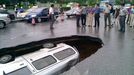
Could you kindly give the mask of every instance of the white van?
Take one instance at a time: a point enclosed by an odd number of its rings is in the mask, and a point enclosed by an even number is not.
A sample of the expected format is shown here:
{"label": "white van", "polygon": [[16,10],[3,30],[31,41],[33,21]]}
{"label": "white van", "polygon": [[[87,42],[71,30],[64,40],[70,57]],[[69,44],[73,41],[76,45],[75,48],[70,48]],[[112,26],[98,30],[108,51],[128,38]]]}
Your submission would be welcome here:
{"label": "white van", "polygon": [[74,48],[70,46],[63,43],[61,43],[56,46],[57,47],[51,48],[44,48],[34,52],[24,55],[17,57],[14,61],[4,64],[0,64],[0,75],[58,75],[63,72],[67,70],[71,67],[75,65],[78,61],[79,59],[79,55],[78,51]]}

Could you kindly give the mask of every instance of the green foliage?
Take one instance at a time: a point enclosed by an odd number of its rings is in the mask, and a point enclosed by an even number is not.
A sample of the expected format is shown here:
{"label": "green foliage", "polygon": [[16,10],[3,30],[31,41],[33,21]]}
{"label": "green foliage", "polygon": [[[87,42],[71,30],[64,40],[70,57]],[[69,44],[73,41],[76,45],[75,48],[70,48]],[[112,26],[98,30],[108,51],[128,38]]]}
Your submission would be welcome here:
{"label": "green foliage", "polygon": [[99,0],[88,0],[88,4],[89,6],[93,6],[98,3],[99,3]]}
{"label": "green foliage", "polygon": [[115,4],[117,5],[121,4],[121,1],[119,0],[115,0]]}

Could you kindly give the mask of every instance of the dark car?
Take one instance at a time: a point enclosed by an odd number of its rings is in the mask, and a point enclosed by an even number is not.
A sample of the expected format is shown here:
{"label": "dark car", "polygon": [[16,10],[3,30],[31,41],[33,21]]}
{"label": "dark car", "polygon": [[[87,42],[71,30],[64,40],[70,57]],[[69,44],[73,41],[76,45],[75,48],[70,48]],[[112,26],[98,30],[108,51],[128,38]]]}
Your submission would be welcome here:
{"label": "dark car", "polygon": [[42,8],[37,8],[27,14],[24,18],[27,22],[31,22],[33,17],[34,18],[35,18],[36,23],[37,22],[40,22],[44,19],[49,19],[49,14],[48,16],[49,12],[49,9],[45,7],[40,7]]}
{"label": "dark car", "polygon": [[79,50],[77,51],[84,50],[82,49],[87,50],[85,49],[89,50],[89,47],[92,42],[92,44],[95,43],[99,45],[99,47],[103,47],[102,46],[103,43],[101,39],[93,37],[87,36],[73,35],[74,36],[69,36],[61,37],[53,38],[45,39],[37,41],[34,41],[26,44],[20,45],[13,47],[4,48],[0,49],[0,63],[6,63],[10,61],[13,61],[14,60],[16,56],[25,55],[23,54],[31,53],[31,52],[39,50],[43,48],[50,48],[50,49],[54,47],[56,47],[56,45],[60,43],[64,43],[76,48],[77,49]]}
{"label": "dark car", "polygon": [[10,19],[13,20],[15,19],[15,17],[14,13],[7,12],[9,11],[5,9],[0,9],[0,13],[3,14],[8,14]]}

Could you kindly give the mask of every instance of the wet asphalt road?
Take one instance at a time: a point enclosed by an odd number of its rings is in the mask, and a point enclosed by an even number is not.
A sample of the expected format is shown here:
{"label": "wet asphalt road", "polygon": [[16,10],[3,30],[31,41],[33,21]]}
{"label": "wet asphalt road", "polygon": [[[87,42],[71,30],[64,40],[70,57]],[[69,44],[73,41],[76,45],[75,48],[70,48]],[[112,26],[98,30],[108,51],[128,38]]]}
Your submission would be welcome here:
{"label": "wet asphalt road", "polygon": [[63,22],[56,22],[54,28],[55,28],[54,30],[50,30],[49,28],[49,24],[48,22],[40,23],[35,26],[33,26],[30,24],[22,22],[13,23],[9,25],[6,29],[2,30],[0,30],[0,48],[14,46],[25,43],[37,40],[48,38],[52,38],[64,36],[69,35],[87,35],[101,38],[104,43],[104,46],[96,52],[96,53],[77,64],[77,65],[67,72],[66,72],[61,75],[134,75],[134,59],[133,61],[134,53],[134,29],[131,28],[127,26],[126,25],[127,29],[125,33],[122,33],[118,31],[118,27],[114,25],[114,27],[112,28],[108,28],[104,29],[104,26],[103,17],[101,17],[101,25],[99,29],[92,27],[83,27],[77,28],[75,24],[75,20],[74,19],[70,19],[66,20]]}

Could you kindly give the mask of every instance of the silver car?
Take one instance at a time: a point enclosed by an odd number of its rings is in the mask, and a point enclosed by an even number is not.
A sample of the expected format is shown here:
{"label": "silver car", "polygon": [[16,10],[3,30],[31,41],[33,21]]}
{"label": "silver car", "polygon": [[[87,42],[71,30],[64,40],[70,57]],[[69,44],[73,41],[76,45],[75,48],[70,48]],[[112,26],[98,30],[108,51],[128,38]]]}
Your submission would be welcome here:
{"label": "silver car", "polygon": [[79,59],[79,55],[78,51],[74,48],[70,46],[63,43],[61,43],[56,46],[57,47],[51,48],[45,48],[41,49],[38,51],[34,52],[24,55],[17,57],[14,61],[4,64],[0,64],[0,75],[58,75],[63,72],[67,70],[71,67],[75,65],[78,61]]}
{"label": "silver car", "polygon": [[76,14],[76,8],[73,8],[71,9],[66,12],[65,12],[67,17],[69,18],[71,16],[75,16]]}
{"label": "silver car", "polygon": [[8,14],[1,14],[0,12],[0,28],[4,28],[7,24],[11,22],[10,18],[9,18]]}

